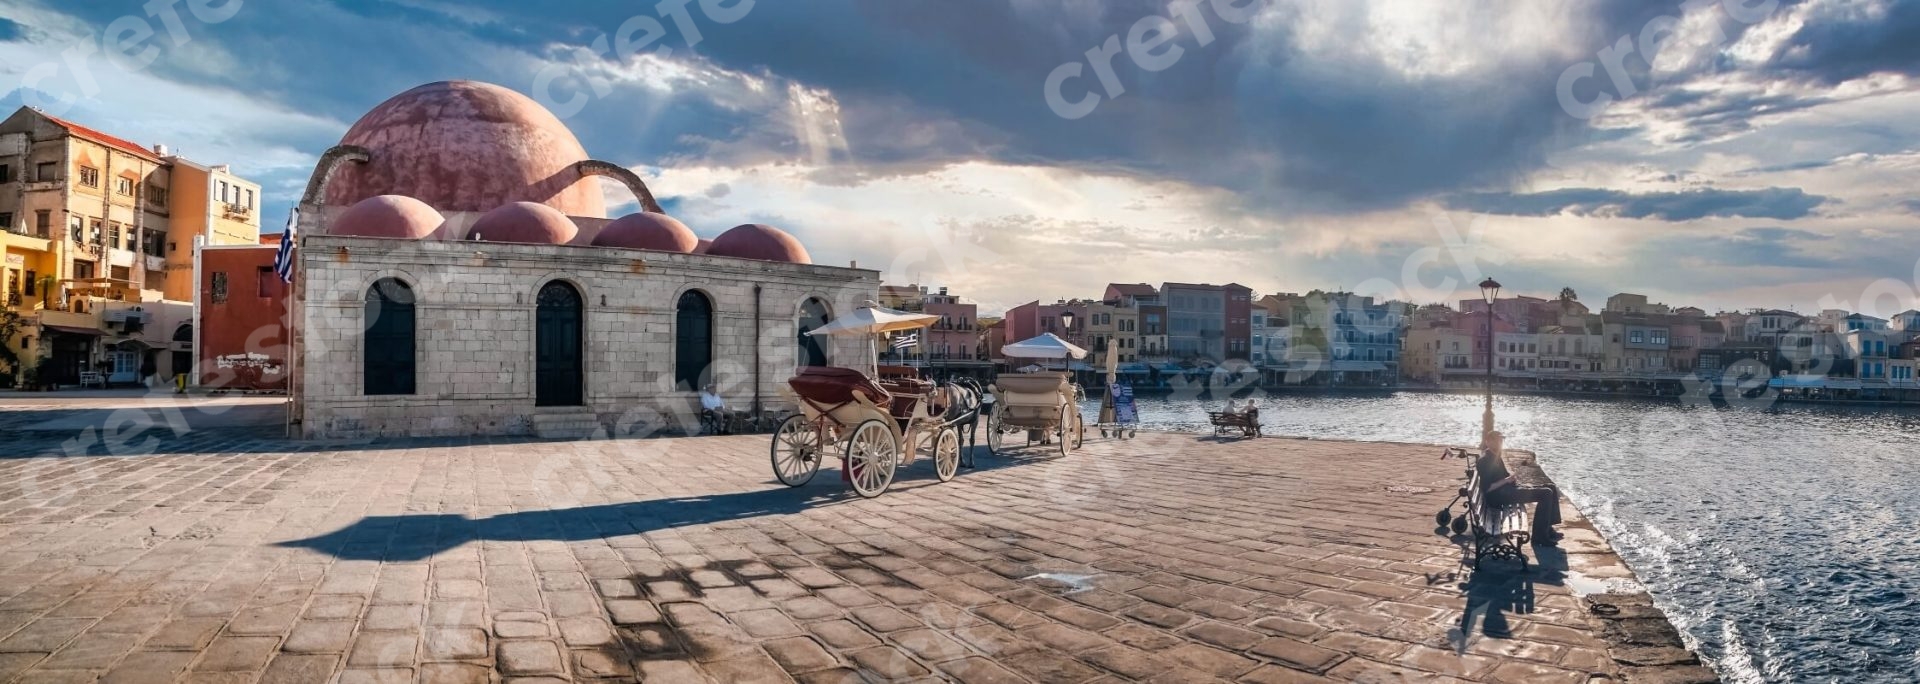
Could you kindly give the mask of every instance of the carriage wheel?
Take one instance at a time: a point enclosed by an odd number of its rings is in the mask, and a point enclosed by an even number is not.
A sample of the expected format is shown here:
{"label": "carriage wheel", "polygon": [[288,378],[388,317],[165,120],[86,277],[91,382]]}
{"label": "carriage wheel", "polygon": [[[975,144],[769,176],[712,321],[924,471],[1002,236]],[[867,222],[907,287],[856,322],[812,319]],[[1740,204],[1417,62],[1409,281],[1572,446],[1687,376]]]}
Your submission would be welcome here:
{"label": "carriage wheel", "polygon": [[1071,404],[1061,405],[1056,435],[1059,452],[1063,456],[1068,455],[1075,446],[1073,436],[1075,429],[1075,419],[1077,415],[1077,409]]}
{"label": "carriage wheel", "polygon": [[1076,405],[1068,405],[1072,412],[1072,449],[1077,450],[1082,447],[1084,443],[1085,431],[1084,418],[1078,410]]}
{"label": "carriage wheel", "polygon": [[1003,450],[1002,413],[997,407],[989,416],[987,423],[987,443],[990,455],[996,455]]}
{"label": "carriage wheel", "polygon": [[956,475],[960,457],[960,440],[957,430],[950,427],[941,431],[935,440],[933,459],[938,479],[943,482],[951,481]]}
{"label": "carriage wheel", "polygon": [[818,426],[801,415],[794,415],[782,422],[774,434],[770,448],[773,471],[779,481],[790,487],[803,486],[812,479],[820,467],[820,453],[821,436]]}
{"label": "carriage wheel", "polygon": [[859,424],[851,434],[846,447],[846,466],[851,484],[859,495],[870,498],[879,495],[891,484],[898,459],[898,441],[892,430],[882,420],[870,419]]}

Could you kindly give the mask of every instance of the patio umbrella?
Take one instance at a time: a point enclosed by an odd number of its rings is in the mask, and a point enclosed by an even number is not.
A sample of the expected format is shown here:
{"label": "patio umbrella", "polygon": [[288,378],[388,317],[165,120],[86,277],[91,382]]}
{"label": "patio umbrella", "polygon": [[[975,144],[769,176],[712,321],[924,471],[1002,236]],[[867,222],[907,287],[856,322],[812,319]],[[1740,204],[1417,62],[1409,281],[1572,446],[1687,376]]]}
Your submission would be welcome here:
{"label": "patio umbrella", "polygon": [[1062,359],[1071,358],[1076,359],[1085,358],[1087,350],[1067,342],[1052,333],[1044,333],[1036,337],[1003,346],[1001,351],[1004,356],[1027,358]]}
{"label": "patio umbrella", "polygon": [[829,335],[845,336],[866,335],[869,341],[870,353],[877,363],[877,351],[873,336],[885,333],[926,328],[941,318],[936,315],[919,314],[885,308],[870,300],[864,306],[807,333],[814,336]]}

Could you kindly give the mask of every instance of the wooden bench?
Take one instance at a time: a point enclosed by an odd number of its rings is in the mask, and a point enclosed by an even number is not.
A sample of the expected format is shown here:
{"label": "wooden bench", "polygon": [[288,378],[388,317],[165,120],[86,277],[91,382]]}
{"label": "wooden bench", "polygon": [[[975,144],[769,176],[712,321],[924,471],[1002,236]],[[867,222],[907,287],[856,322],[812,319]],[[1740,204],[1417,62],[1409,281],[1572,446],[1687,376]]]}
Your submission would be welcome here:
{"label": "wooden bench", "polygon": [[1230,432],[1238,430],[1243,437],[1260,437],[1260,427],[1257,410],[1243,413],[1237,412],[1209,412],[1210,423],[1215,427],[1214,433],[1216,437],[1224,436]]}
{"label": "wooden bench", "polygon": [[[1466,501],[1466,517],[1473,534],[1475,546],[1474,569],[1479,570],[1481,562],[1489,558],[1517,560],[1523,573],[1527,570],[1528,561],[1523,549],[1529,543],[1532,532],[1530,519],[1525,502],[1496,506],[1488,503],[1486,490],[1489,483],[1483,482],[1478,468],[1468,467],[1469,480],[1462,493]],[[1515,483],[1507,482],[1501,487],[1515,487]]]}

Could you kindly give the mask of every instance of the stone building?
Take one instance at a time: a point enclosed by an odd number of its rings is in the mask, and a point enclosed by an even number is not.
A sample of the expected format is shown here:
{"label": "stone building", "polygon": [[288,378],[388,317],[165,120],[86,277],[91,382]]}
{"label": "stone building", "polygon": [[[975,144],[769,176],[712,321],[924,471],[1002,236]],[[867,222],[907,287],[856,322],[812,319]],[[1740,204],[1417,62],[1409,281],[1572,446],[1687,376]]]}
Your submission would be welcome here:
{"label": "stone building", "polygon": [[[494,85],[449,81],[417,87],[373,109],[321,158],[300,205],[294,391],[300,433],[312,439],[378,435],[629,435],[694,427],[699,388],[712,384],[736,411],[790,408],[779,390],[798,366],[831,364],[872,371],[866,340],[808,338],[802,332],[878,297],[878,275],[875,271],[815,265],[800,242],[774,227],[749,223],[718,234],[707,246],[691,229],[662,213],[642,180],[623,167],[589,159],[567,128],[530,98]],[[602,175],[630,189],[644,211],[609,220],[598,183]]]}
{"label": "stone building", "polygon": [[[0,244],[6,309],[30,321],[13,340],[3,340],[45,384],[73,385],[95,371],[110,383],[158,382],[190,370],[194,244],[254,244],[258,233],[259,186],[231,174],[225,165],[203,165],[171,153],[164,145],[147,146],[23,106],[0,123]],[[20,369],[0,367],[0,378]]]}

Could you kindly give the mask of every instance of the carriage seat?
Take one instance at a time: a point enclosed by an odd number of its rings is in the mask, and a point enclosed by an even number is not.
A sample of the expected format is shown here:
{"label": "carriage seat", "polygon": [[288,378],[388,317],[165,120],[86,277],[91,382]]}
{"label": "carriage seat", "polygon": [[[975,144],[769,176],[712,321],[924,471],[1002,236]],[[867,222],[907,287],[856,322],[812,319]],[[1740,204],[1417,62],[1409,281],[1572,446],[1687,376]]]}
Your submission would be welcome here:
{"label": "carriage seat", "polygon": [[878,384],[893,396],[891,408],[892,415],[897,418],[910,418],[919,401],[930,399],[930,395],[934,388],[934,383],[910,377],[883,377]]}
{"label": "carriage seat", "polygon": [[1064,372],[1035,372],[1037,373],[1005,374],[998,375],[994,384],[1003,392],[1007,393],[1027,395],[1061,394],[1067,391],[1070,385],[1068,374]]}
{"label": "carriage seat", "polygon": [[801,368],[797,374],[788,380],[788,384],[798,396],[818,404],[824,408],[854,401],[853,395],[856,390],[866,395],[877,405],[890,405],[893,400],[893,394],[864,374],[854,369],[838,367],[807,366]]}

